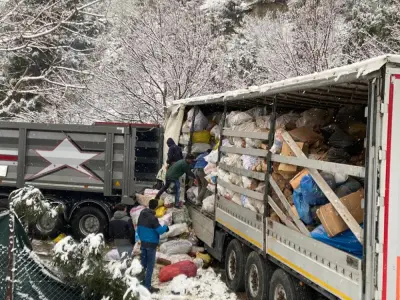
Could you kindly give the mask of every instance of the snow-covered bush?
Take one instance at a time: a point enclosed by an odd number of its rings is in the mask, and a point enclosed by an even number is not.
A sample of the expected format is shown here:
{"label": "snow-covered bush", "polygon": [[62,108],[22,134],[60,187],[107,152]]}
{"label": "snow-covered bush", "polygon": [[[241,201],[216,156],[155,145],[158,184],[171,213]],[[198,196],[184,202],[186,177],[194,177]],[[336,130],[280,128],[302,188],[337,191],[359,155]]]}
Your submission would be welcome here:
{"label": "snow-covered bush", "polygon": [[40,190],[32,186],[27,186],[14,191],[9,195],[10,206],[10,210],[16,214],[20,218],[24,221],[25,225],[35,224],[44,214],[48,214],[50,218],[57,218],[58,214],[63,210],[62,206],[53,207],[44,197]]}
{"label": "snow-covered bush", "polygon": [[79,243],[76,242],[69,236],[63,239],[54,246],[54,260],[56,267],[58,267],[68,281],[83,288],[84,298],[99,297],[110,300],[122,300],[150,299],[150,292],[140,284],[136,276],[142,271],[142,267],[139,261],[125,255],[121,260],[107,262],[103,259],[105,252],[105,242],[102,234],[91,234]]}

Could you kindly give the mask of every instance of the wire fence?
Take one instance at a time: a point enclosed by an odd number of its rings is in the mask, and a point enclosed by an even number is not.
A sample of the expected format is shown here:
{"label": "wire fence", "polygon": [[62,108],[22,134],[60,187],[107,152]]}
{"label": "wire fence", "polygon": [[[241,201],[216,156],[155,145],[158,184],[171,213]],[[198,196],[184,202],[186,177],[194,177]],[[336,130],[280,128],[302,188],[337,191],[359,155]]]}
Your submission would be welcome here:
{"label": "wire fence", "polygon": [[78,300],[83,299],[81,296],[81,290],[77,288],[69,286],[60,280],[50,269],[45,266],[31,249],[30,243],[24,230],[17,218],[7,212],[0,213],[0,299],[11,300]]}

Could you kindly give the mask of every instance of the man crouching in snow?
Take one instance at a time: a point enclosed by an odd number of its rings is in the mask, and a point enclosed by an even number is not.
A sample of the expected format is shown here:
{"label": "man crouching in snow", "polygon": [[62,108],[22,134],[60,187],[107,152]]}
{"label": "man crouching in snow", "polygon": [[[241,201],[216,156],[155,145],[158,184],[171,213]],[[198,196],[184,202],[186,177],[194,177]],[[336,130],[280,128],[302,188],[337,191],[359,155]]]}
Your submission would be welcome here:
{"label": "man crouching in snow", "polygon": [[109,237],[114,243],[117,248],[120,257],[122,257],[122,254],[126,252],[130,257],[133,249],[134,238],[135,234],[133,224],[131,218],[127,215],[126,208],[125,204],[117,204],[115,207],[115,211],[114,215],[109,224]]}
{"label": "man crouching in snow", "polygon": [[158,292],[159,290],[151,286],[151,281],[156,258],[156,249],[159,243],[160,235],[168,231],[169,230],[168,226],[161,226],[155,214],[155,210],[158,205],[158,200],[152,199],[149,203],[149,208],[142,210],[140,214],[138,219],[137,230],[138,235],[141,242],[141,263],[143,267],[145,274],[144,285],[151,293]]}

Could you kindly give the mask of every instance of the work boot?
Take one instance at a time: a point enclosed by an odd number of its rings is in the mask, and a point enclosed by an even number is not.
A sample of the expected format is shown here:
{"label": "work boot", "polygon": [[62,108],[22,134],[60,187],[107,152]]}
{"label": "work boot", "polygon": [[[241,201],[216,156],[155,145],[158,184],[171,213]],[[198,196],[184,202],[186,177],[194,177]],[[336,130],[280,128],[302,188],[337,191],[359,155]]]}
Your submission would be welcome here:
{"label": "work boot", "polygon": [[150,287],[149,292],[150,290],[150,293],[154,294],[152,293],[157,293],[161,290],[159,289],[154,287]]}

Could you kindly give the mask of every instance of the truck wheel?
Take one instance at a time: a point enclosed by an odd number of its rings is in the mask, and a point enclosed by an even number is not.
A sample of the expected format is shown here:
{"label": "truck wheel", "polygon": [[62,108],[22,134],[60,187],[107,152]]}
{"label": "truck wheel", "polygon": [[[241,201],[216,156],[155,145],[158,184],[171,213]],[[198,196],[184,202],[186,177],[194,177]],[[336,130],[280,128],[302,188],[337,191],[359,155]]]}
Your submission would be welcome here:
{"label": "truck wheel", "polygon": [[103,212],[99,209],[91,206],[79,208],[77,212],[73,215],[71,223],[73,232],[76,237],[82,239],[91,234],[103,233],[104,235],[107,225],[107,218]]}
{"label": "truck wheel", "polygon": [[269,299],[274,300],[303,300],[312,299],[311,296],[310,291],[308,287],[304,285],[302,286],[294,280],[294,278],[281,269],[277,269],[272,276],[271,281],[269,292]]}
{"label": "truck wheel", "polygon": [[249,251],[247,247],[242,245],[234,238],[229,244],[226,251],[225,261],[225,265],[226,281],[227,285],[232,291],[237,292],[244,290],[244,275],[245,265],[247,257]]}
{"label": "truck wheel", "polygon": [[268,291],[269,284],[272,270],[261,256],[257,253],[253,251],[250,254],[247,259],[245,269],[245,281],[246,293],[248,300],[263,300],[267,299]]}
{"label": "truck wheel", "polygon": [[32,226],[31,231],[33,235],[34,238],[43,240],[48,239],[53,239],[57,237],[61,232],[64,225],[63,219],[61,215],[59,215],[56,219],[50,218],[48,214],[44,214],[37,222],[37,223]]}

